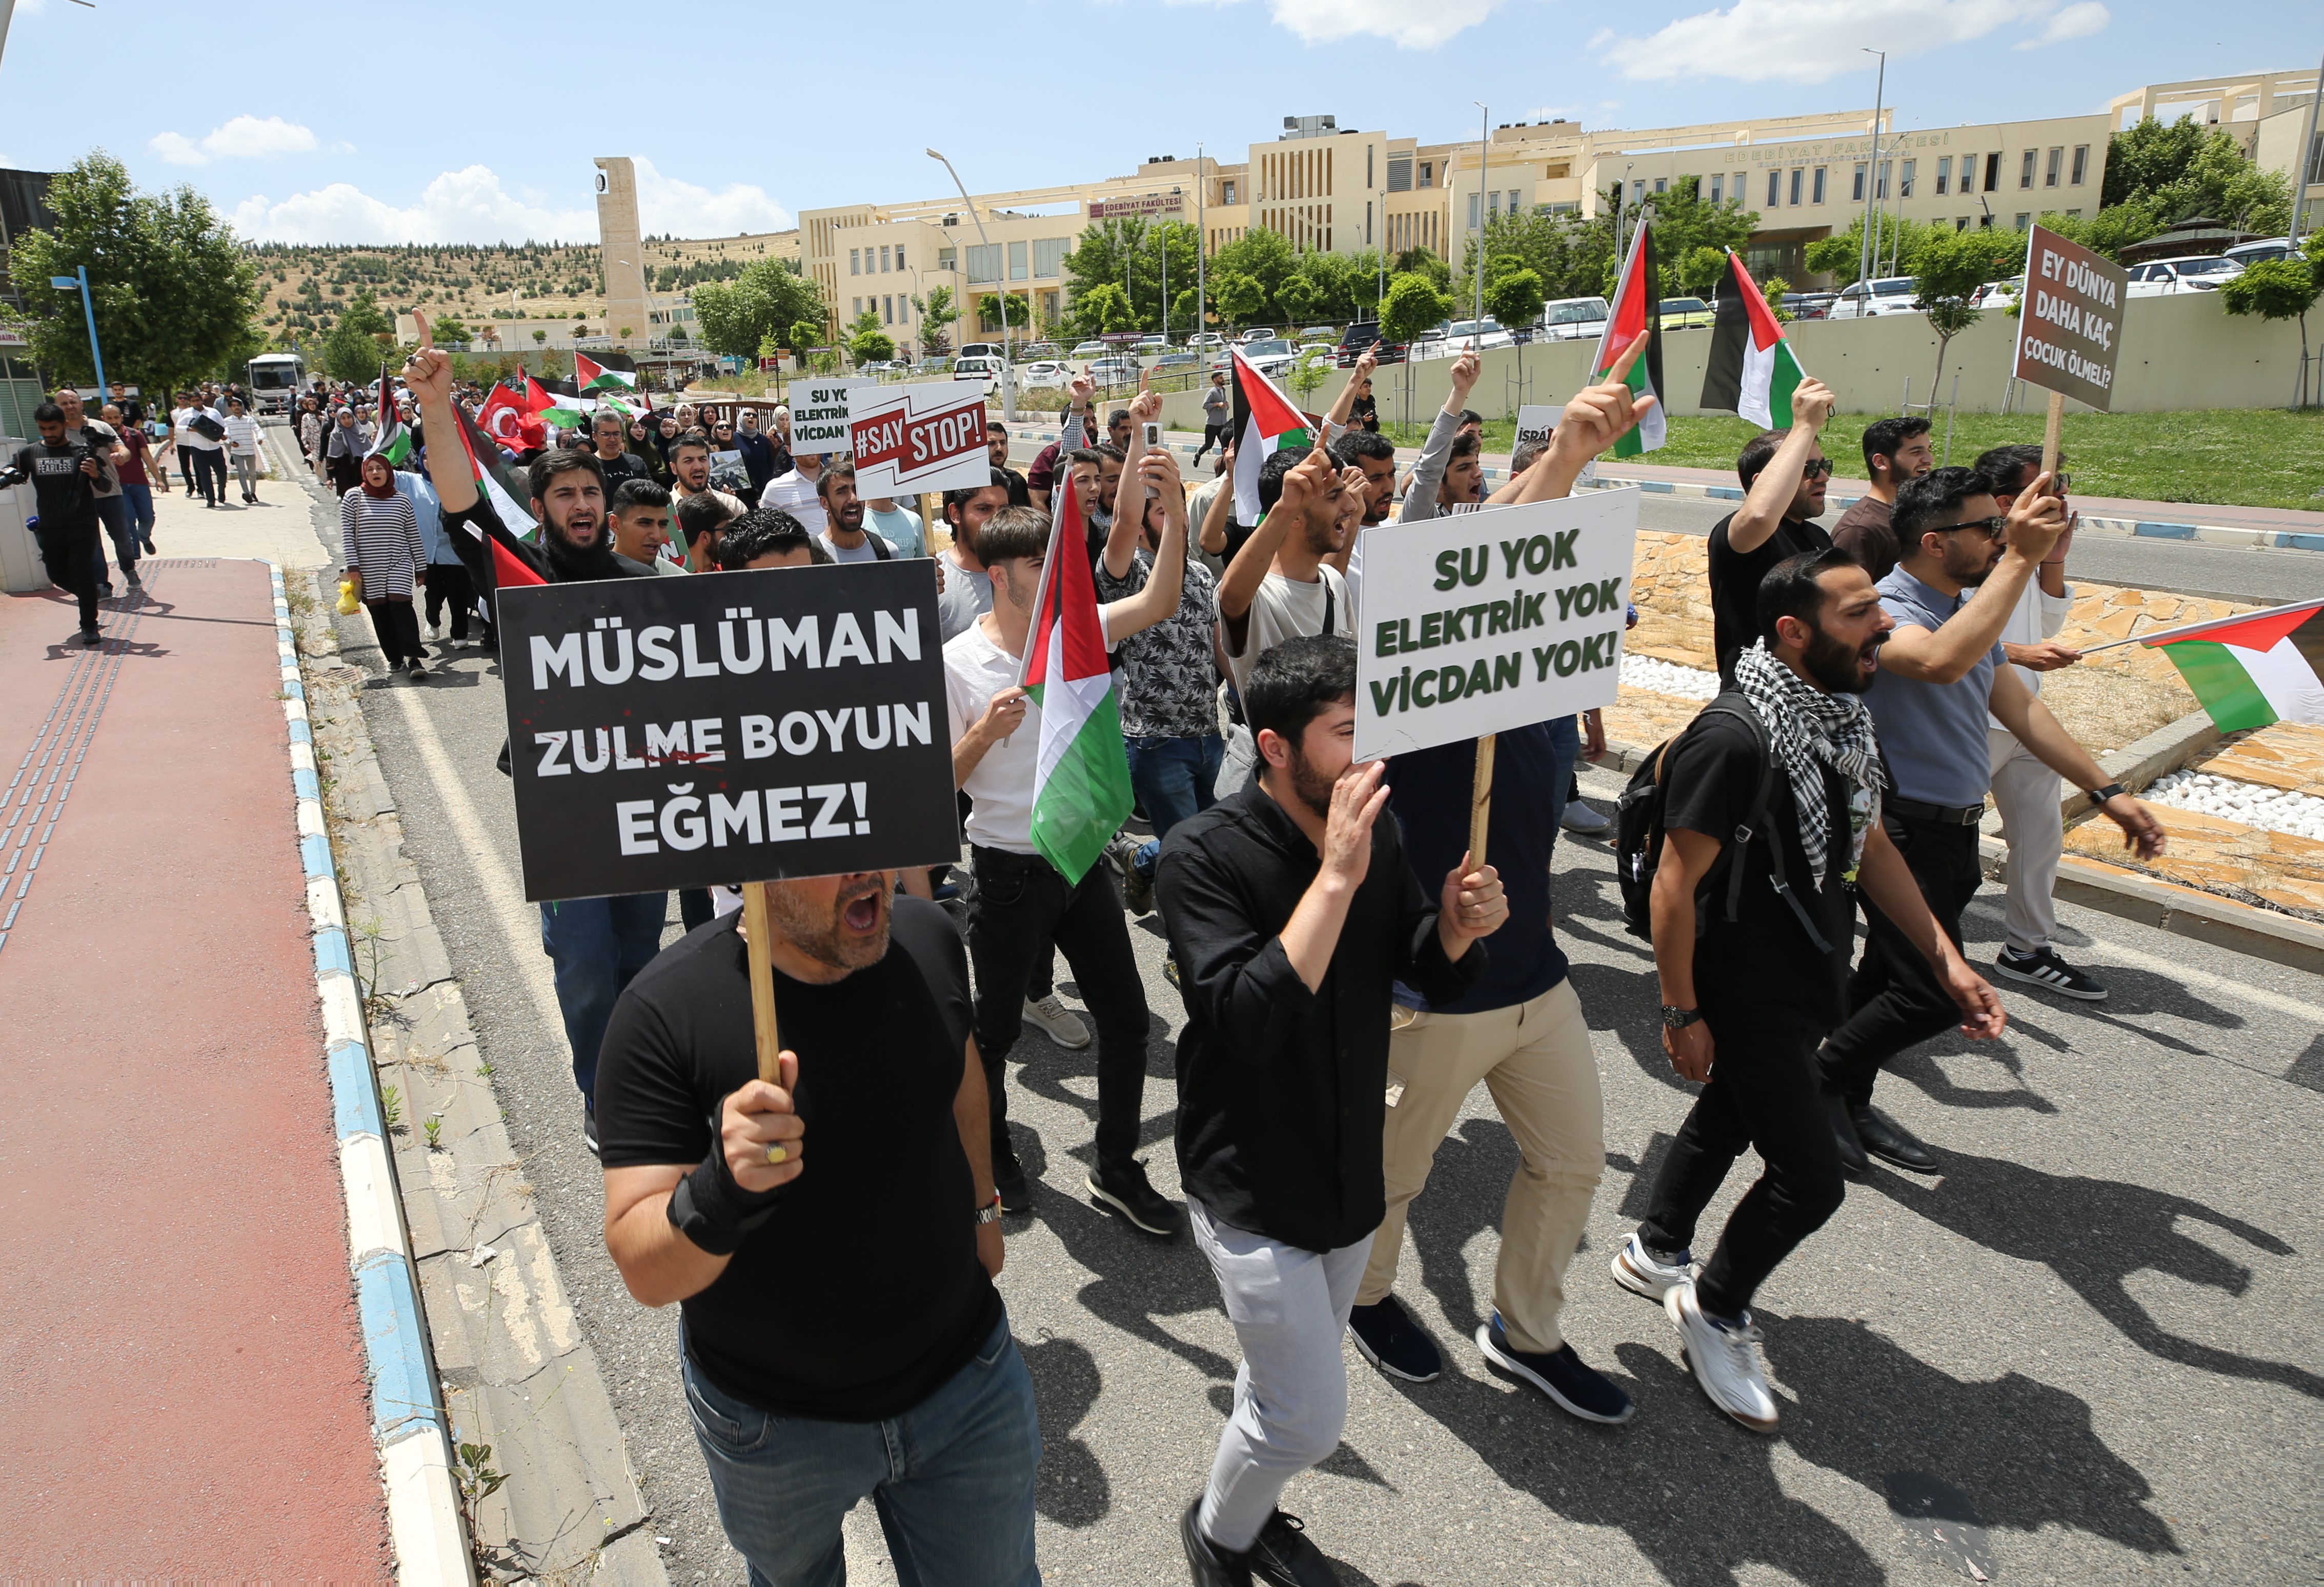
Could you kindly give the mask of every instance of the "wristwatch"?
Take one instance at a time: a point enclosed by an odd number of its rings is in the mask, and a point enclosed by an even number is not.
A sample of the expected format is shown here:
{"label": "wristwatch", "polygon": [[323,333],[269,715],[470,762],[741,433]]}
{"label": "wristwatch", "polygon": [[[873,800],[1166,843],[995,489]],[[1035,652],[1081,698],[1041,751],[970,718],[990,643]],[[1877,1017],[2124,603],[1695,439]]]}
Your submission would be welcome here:
{"label": "wristwatch", "polygon": [[2089,791],[2089,797],[2093,809],[2101,807],[2112,798],[2123,795],[2126,791],[2117,780]]}
{"label": "wristwatch", "polygon": [[1666,1029],[1679,1029],[1700,1021],[1702,1017],[1698,1008],[1685,1008],[1666,1004],[1662,1006],[1662,1023]]}
{"label": "wristwatch", "polygon": [[981,1226],[999,1222],[1002,1215],[1001,1198],[997,1191],[991,1201],[975,1210],[972,1220],[975,1225]]}

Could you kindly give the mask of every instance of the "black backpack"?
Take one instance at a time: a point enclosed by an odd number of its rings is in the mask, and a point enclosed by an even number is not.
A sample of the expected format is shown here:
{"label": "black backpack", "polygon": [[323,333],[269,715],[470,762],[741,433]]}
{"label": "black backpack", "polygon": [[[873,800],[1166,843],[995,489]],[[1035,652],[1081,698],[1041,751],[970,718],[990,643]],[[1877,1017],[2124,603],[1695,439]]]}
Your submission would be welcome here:
{"label": "black backpack", "polygon": [[1784,900],[1820,954],[1832,951],[1784,878],[1780,835],[1766,831],[1777,767],[1765,724],[1748,698],[1738,690],[1727,690],[1712,700],[1680,734],[1666,741],[1639,767],[1618,798],[1615,860],[1628,934],[1651,942],[1651,897],[1665,840],[1663,766],[1677,742],[1707,716],[1722,714],[1744,721],[1750,729],[1759,757],[1760,772],[1748,813],[1722,847],[1697,888],[1695,933],[1700,938],[1708,925],[1706,905],[1715,885],[1725,879],[1724,918],[1736,922],[1747,870],[1740,858],[1753,842],[1763,840],[1768,859],[1770,885]]}

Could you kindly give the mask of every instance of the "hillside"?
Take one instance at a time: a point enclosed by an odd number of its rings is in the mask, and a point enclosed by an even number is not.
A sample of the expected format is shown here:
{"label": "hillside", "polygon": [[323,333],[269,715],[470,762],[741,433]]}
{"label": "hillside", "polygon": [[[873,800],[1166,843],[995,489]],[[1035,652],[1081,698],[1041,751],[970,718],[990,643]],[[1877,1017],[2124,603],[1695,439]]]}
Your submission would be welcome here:
{"label": "hillside", "polygon": [[[261,329],[271,342],[294,335],[309,339],[329,329],[344,300],[366,288],[388,313],[419,308],[475,326],[515,318],[604,326],[603,267],[597,245],[327,246],[254,244],[247,250],[259,270],[262,291]],[[655,293],[676,292],[706,281],[730,279],[759,257],[797,254],[798,234],[792,232],[711,239],[652,238],[644,245],[650,287]]]}

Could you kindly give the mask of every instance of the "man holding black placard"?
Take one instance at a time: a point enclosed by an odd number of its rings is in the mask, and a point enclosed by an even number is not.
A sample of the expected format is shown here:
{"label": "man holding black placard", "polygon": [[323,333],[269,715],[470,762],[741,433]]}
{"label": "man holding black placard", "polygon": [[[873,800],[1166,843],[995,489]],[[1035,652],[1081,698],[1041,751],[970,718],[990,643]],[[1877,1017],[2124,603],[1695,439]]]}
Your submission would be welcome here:
{"label": "man holding black placard", "polygon": [[[537,457],[526,472],[540,528],[538,545],[517,539],[480,491],[468,449],[452,439],[464,434],[452,404],[450,356],[433,347],[427,318],[415,312],[421,342],[405,365],[404,378],[418,403],[425,434],[444,438],[428,448],[428,469],[439,498],[445,533],[495,615],[503,565],[512,563],[541,584],[654,576],[652,569],[615,552],[603,475],[595,456],[560,449]],[[554,985],[571,1050],[575,1079],[585,1101],[584,1141],[594,1151],[599,1148],[594,1096],[598,1052],[617,995],[659,951],[669,904],[666,891],[541,903],[542,947],[555,964]]]}

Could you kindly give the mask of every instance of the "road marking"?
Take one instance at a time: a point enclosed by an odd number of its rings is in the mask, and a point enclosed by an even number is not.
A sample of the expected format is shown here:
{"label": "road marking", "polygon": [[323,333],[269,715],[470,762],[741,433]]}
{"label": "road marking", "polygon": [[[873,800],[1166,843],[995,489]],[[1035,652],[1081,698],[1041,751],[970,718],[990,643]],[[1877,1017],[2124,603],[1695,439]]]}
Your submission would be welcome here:
{"label": "road marking", "polygon": [[[2237,981],[2103,938],[2089,937],[2089,951],[2227,1000],[2230,1008],[2237,1001],[2256,1003],[2289,1017],[2324,1026],[2324,1008],[2269,989]],[[1979,903],[1969,906],[1971,911],[1999,923],[2004,919],[2004,911],[1997,906]]]}
{"label": "road marking", "polygon": [[413,746],[443,807],[446,818],[470,859],[492,914],[506,937],[512,962],[545,1029],[562,1038],[564,1024],[540,943],[538,912],[528,904],[471,800],[417,695],[409,689],[391,687],[383,691],[401,713],[410,731]]}

